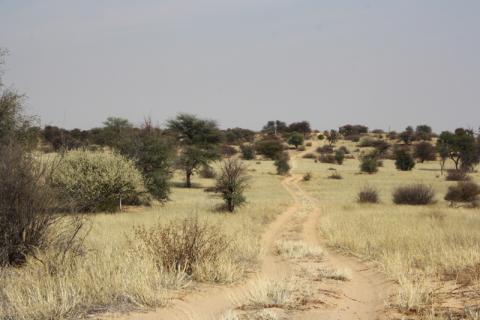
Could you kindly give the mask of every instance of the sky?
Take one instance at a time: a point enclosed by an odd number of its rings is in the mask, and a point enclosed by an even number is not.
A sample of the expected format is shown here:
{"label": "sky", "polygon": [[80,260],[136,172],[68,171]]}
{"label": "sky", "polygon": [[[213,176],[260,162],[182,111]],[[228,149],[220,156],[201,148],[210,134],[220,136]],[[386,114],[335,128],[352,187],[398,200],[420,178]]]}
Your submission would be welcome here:
{"label": "sky", "polygon": [[99,126],[109,116],[123,117],[139,125],[147,116],[160,126],[180,112],[193,113],[203,118],[216,119],[222,128],[237,127],[259,129],[269,120],[279,119],[288,122],[308,120],[314,128],[325,130],[349,123],[367,125],[371,128],[401,130],[408,125],[429,124],[437,131],[454,129],[460,127],[479,128],[480,122],[480,1],[475,0],[225,0],[0,0],[0,47],[9,49],[2,82],[26,94],[27,112],[40,116],[41,124],[84,129]]}

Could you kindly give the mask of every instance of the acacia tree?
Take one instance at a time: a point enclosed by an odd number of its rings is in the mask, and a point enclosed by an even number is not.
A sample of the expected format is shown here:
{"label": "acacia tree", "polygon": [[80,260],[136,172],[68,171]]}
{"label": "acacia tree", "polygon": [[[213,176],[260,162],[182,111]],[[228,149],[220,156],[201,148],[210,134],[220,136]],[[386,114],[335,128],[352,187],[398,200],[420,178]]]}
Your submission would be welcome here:
{"label": "acacia tree", "polygon": [[446,131],[441,133],[437,141],[437,149],[443,149],[442,151],[454,162],[456,171],[460,168],[464,170],[468,170],[470,169],[479,162],[480,158],[478,154],[474,134],[472,130],[467,130],[460,128],[453,133]]}
{"label": "acacia tree", "polygon": [[239,159],[227,159],[221,164],[219,177],[217,178],[216,191],[221,193],[229,212],[234,212],[235,208],[243,204],[246,200],[243,193],[248,186],[247,168]]}
{"label": "acacia tree", "polygon": [[221,141],[221,133],[215,121],[210,120],[200,119],[193,115],[181,113],[174,119],[168,120],[168,128],[176,138],[179,144],[181,150],[176,162],[177,167],[185,172],[185,187],[191,188],[191,177],[201,165],[207,165],[211,161],[219,158],[218,146]]}
{"label": "acacia tree", "polygon": [[330,132],[325,132],[325,134],[326,138],[329,143],[330,146],[334,145],[338,140],[339,138],[339,133],[335,130],[331,129]]}
{"label": "acacia tree", "polygon": [[296,146],[294,147],[297,148],[298,148],[298,146],[303,144],[304,142],[304,135],[301,134],[297,132],[294,132],[290,134],[288,138],[288,144]]}

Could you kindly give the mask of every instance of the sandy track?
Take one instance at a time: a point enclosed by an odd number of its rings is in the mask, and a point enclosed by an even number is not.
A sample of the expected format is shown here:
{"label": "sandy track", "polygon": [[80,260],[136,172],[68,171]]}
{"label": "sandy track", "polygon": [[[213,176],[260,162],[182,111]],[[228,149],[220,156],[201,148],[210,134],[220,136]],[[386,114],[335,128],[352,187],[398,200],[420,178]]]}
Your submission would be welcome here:
{"label": "sandy track", "polygon": [[[317,202],[302,189],[299,183],[300,177],[295,176],[284,179],[283,184],[294,199],[294,204],[290,207],[268,226],[261,240],[264,253],[261,258],[261,266],[258,274],[235,286],[212,286],[202,285],[199,290],[187,295],[186,298],[173,300],[171,306],[148,313],[135,313],[117,318],[125,320],[155,320],[159,319],[178,320],[217,320],[228,310],[235,309],[244,299],[246,291],[260,278],[270,280],[283,280],[287,275],[309,281],[298,269],[295,262],[283,259],[274,254],[276,241],[282,238],[295,219],[295,215],[299,212],[307,212],[306,217],[303,222],[299,237],[309,245],[320,246],[325,250],[324,243],[317,228],[321,214]],[[350,270],[352,280],[345,282],[340,281],[315,283],[317,289],[311,298],[312,301],[318,301],[317,305],[313,305],[309,308],[288,312],[288,319],[351,320],[371,320],[383,318],[384,302],[387,298],[387,282],[383,276],[370,269],[366,265],[355,258],[343,256],[332,251],[328,251],[325,263],[332,268]],[[292,158],[292,166],[296,167],[296,161]]]}

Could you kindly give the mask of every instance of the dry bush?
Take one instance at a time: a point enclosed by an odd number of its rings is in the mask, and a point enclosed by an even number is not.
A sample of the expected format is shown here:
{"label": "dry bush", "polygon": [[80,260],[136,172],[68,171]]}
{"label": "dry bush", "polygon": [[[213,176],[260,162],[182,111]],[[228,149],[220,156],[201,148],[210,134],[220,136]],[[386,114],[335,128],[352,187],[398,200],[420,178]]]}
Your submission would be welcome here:
{"label": "dry bush", "polygon": [[332,164],[336,163],[336,159],[335,155],[331,154],[322,154],[321,156],[320,154],[319,161],[322,163],[328,163]]}
{"label": "dry bush", "polygon": [[330,154],[334,152],[334,148],[332,146],[328,145],[324,145],[322,146],[317,148],[316,151],[321,154]]}
{"label": "dry bush", "polygon": [[471,179],[464,170],[458,170],[452,169],[454,170],[448,170],[447,173],[446,180],[449,181],[467,181]]}
{"label": "dry bush", "polygon": [[310,147],[312,146],[312,142],[306,142],[305,146]]}
{"label": "dry bush", "polygon": [[480,194],[480,186],[474,182],[466,181],[460,181],[454,186],[450,186],[444,199],[452,203],[459,202],[467,203],[465,202],[471,202],[471,203],[475,202]]}
{"label": "dry bush", "polygon": [[323,251],[318,247],[312,246],[302,241],[282,240],[276,242],[276,254],[284,256],[290,258],[304,258],[311,257],[322,258],[324,255]]}
{"label": "dry bush", "polygon": [[312,177],[312,173],[310,172],[306,172],[308,173],[304,174],[303,179],[305,181],[310,181]]}
{"label": "dry bush", "polygon": [[366,186],[362,188],[362,189],[358,194],[357,202],[361,203],[379,203],[379,198],[377,189],[374,188],[369,186]]}
{"label": "dry bush", "polygon": [[247,168],[239,159],[227,159],[221,164],[219,177],[217,178],[216,187],[217,192],[221,193],[227,209],[231,212],[234,212],[235,208],[245,203],[246,200],[244,194],[245,189],[248,187],[248,182],[249,178],[247,174]]}
{"label": "dry bush", "polygon": [[422,184],[414,184],[396,188],[393,193],[393,202],[396,204],[419,205],[425,205],[434,203],[434,198],[435,194],[433,188],[430,186]]}
{"label": "dry bush", "polygon": [[210,166],[208,165],[204,165],[199,172],[200,177],[207,179],[212,179],[216,178],[216,173],[214,169]]}
{"label": "dry bush", "polygon": [[204,221],[203,222],[197,217],[191,217],[178,221],[174,221],[167,225],[158,224],[148,230],[143,227],[136,228],[135,233],[136,238],[144,243],[144,244],[155,258],[158,267],[174,272],[179,270],[191,275],[197,265],[212,264],[214,265],[219,263],[222,253],[229,249],[231,242],[218,225],[211,225]]}
{"label": "dry bush", "polygon": [[307,159],[315,159],[316,157],[316,155],[312,153],[307,153],[303,155],[302,158]]}
{"label": "dry bush", "polygon": [[54,214],[53,211],[58,204],[56,194],[49,184],[53,167],[38,162],[18,146],[9,145],[0,147],[0,265],[20,265],[25,263],[28,256],[37,256],[41,252],[48,249],[55,249],[57,257],[63,256],[70,251],[80,252],[81,243],[77,242],[77,237],[83,225],[82,219]]}
{"label": "dry bush", "polygon": [[343,179],[343,178],[340,173],[339,174],[336,170],[332,172],[331,175],[328,176],[328,179],[332,179],[339,180]]}

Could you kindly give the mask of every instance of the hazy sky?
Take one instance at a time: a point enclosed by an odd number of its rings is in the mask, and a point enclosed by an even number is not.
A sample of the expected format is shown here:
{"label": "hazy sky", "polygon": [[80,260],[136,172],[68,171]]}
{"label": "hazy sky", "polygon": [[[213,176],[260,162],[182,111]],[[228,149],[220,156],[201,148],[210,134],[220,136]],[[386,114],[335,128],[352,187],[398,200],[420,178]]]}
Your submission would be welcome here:
{"label": "hazy sky", "polygon": [[237,126],[258,129],[269,119],[289,121],[309,120],[315,128],[326,129],[347,123],[362,123],[372,128],[401,129],[410,124],[429,123],[437,130],[466,126],[477,128],[480,124],[480,0],[323,1],[319,0],[78,0],[0,0],[0,47],[9,48],[4,81],[28,95],[28,111],[40,116],[43,124],[85,128],[97,126],[108,116],[125,117],[138,124],[148,115],[160,125],[180,111],[218,120],[222,127]]}

